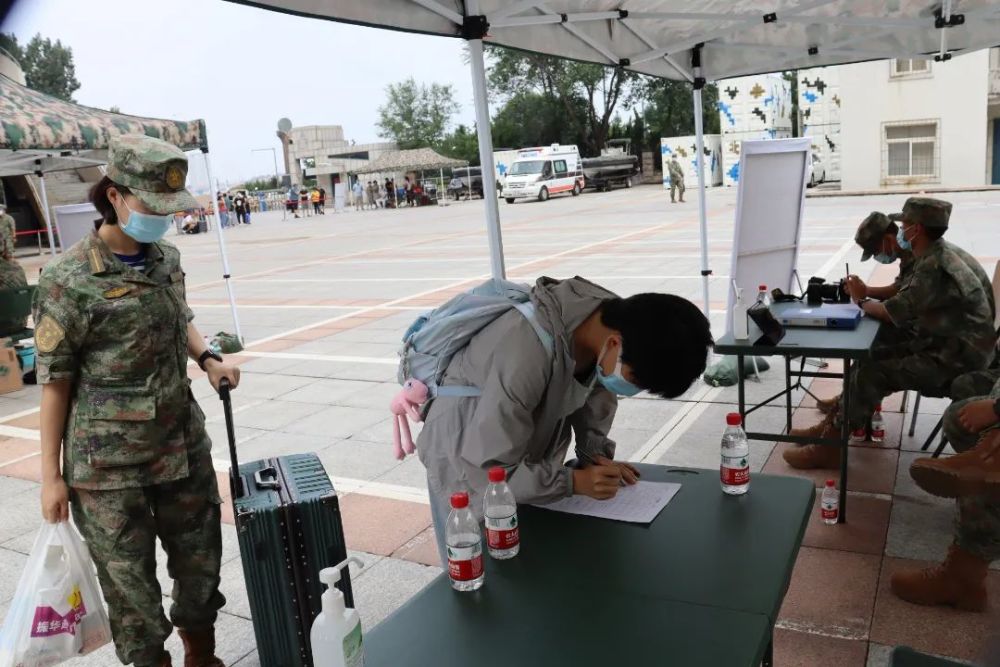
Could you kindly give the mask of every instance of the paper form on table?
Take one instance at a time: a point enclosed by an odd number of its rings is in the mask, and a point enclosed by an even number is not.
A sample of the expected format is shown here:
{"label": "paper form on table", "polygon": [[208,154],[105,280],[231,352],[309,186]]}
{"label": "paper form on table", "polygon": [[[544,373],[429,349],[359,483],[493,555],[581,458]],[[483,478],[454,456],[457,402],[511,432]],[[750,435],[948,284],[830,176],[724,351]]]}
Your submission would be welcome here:
{"label": "paper form on table", "polygon": [[599,500],[581,495],[576,495],[548,504],[538,506],[545,509],[618,521],[650,524],[681,488],[680,483],[663,483],[640,481],[635,484],[620,488],[614,498],[606,500]]}

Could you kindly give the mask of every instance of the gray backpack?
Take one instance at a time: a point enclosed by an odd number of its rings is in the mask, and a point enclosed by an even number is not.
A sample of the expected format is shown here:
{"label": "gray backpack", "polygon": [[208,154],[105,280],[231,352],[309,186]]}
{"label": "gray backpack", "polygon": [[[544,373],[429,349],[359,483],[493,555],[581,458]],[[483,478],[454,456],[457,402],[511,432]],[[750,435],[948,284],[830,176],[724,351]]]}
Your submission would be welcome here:
{"label": "gray backpack", "polygon": [[493,279],[454,297],[436,309],[417,318],[404,334],[397,377],[401,385],[410,379],[420,380],[429,388],[429,398],[444,397],[478,397],[482,389],[472,386],[440,386],[440,382],[453,356],[468,344],[473,337],[488,325],[513,308],[518,310],[533,328],[549,357],[554,357],[553,337],[538,322],[530,296],[529,286],[508,281]]}

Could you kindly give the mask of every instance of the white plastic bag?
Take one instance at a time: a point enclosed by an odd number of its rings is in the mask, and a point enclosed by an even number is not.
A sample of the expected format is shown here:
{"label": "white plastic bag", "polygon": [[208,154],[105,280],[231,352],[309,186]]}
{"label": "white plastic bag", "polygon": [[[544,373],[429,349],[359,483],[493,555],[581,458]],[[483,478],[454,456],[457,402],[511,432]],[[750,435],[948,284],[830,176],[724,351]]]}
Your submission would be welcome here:
{"label": "white plastic bag", "polygon": [[67,521],[56,524],[45,523],[37,536],[0,633],[0,667],[47,667],[93,651],[111,641],[110,625],[89,552],[74,528]]}

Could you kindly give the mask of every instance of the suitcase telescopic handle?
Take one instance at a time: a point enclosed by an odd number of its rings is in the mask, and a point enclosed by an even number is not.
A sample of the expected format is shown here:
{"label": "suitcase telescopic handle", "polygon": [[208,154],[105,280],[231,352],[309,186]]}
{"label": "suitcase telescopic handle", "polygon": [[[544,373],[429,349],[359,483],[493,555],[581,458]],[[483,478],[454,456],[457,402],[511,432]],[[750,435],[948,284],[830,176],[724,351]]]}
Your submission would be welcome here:
{"label": "suitcase telescopic handle", "polygon": [[[254,475],[254,480],[258,489],[270,489],[277,490],[281,488],[277,470],[272,466],[268,466],[257,471]],[[264,479],[265,476],[271,479]]]}
{"label": "suitcase telescopic handle", "polygon": [[218,393],[223,404],[225,421],[227,430],[228,442],[231,461],[230,479],[231,495],[234,500],[243,496],[244,491],[242,479],[239,473],[239,464],[236,449],[236,442],[230,392],[230,384],[228,378],[222,378],[219,384]]}

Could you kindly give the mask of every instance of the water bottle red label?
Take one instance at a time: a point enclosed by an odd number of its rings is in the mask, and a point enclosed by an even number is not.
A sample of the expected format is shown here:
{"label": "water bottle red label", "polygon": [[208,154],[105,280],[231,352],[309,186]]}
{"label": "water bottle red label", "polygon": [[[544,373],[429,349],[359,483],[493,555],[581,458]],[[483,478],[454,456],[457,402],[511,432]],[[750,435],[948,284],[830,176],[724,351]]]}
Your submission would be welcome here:
{"label": "water bottle red label", "polygon": [[880,440],[885,438],[885,432],[884,428],[877,427],[873,426],[871,434],[872,439]]}
{"label": "water bottle red label", "polygon": [[487,540],[489,548],[494,549],[509,549],[519,544],[519,531],[516,514],[507,517],[495,518],[486,517],[485,521],[487,532]]}
{"label": "water bottle red label", "polygon": [[458,581],[468,581],[476,579],[483,574],[482,545],[478,543],[468,547],[457,547],[451,546],[447,547],[448,554],[449,574],[452,579]]}
{"label": "water bottle red label", "polygon": [[746,457],[729,457],[723,456],[720,470],[721,480],[723,484],[737,486],[749,483],[750,479],[750,470]]}
{"label": "water bottle red label", "polygon": [[821,517],[825,520],[837,519],[839,515],[839,506],[835,503],[821,503]]}

